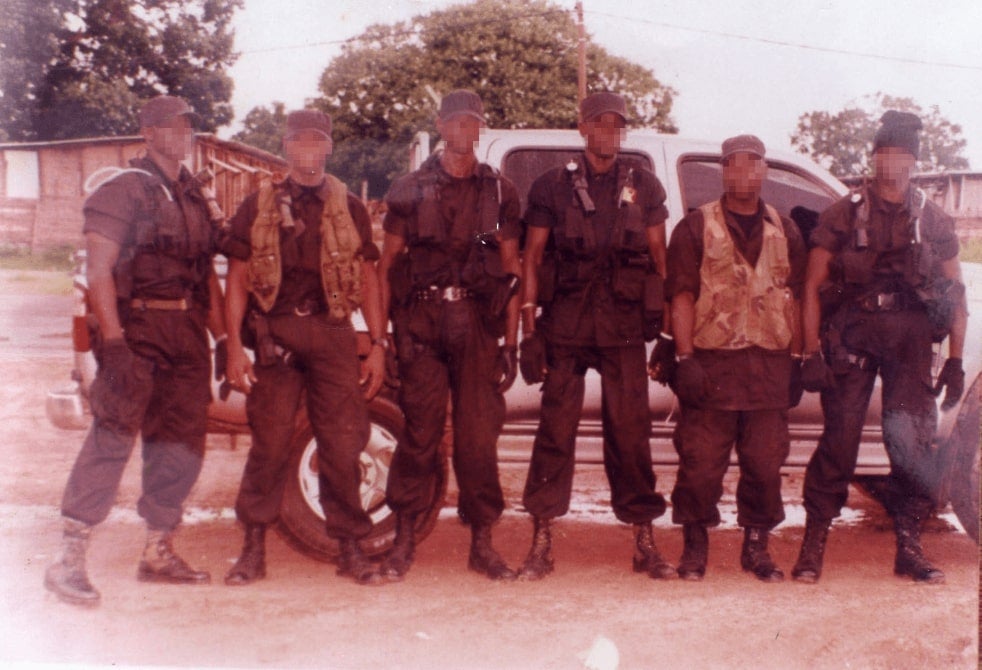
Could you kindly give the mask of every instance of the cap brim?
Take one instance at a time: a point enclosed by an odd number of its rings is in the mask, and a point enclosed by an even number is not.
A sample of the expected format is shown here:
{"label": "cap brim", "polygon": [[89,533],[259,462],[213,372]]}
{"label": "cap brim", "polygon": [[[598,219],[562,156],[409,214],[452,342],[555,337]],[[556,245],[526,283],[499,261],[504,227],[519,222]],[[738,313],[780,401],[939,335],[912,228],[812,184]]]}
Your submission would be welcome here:
{"label": "cap brim", "polygon": [[461,116],[468,116],[487,124],[486,118],[476,112],[469,110],[462,110],[460,111],[456,111],[439,117],[444,120],[449,120]]}
{"label": "cap brim", "polygon": [[620,117],[626,124],[629,120],[627,116],[621,111],[617,109],[602,109],[597,111],[596,111],[589,116],[583,119],[585,123],[586,122],[594,120],[598,117],[606,113],[612,113]]}
{"label": "cap brim", "polygon": [[288,140],[292,139],[297,135],[304,132],[314,132],[320,134],[322,138],[327,140],[331,139],[329,134],[319,129],[313,128],[304,128],[289,131],[284,135],[284,139]]}

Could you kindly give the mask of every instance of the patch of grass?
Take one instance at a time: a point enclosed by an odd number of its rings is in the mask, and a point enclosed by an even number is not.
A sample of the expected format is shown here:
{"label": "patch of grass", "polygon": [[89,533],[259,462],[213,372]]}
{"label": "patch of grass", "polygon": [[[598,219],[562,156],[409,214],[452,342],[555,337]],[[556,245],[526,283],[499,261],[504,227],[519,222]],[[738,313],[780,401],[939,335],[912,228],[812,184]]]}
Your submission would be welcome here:
{"label": "patch of grass", "polygon": [[76,249],[70,245],[62,245],[48,248],[32,253],[23,246],[0,246],[0,269],[17,270],[48,271],[70,271],[74,268],[73,256]]}
{"label": "patch of grass", "polygon": [[965,262],[982,263],[982,238],[975,237],[962,240],[960,244],[959,258],[961,262]]}
{"label": "patch of grass", "polygon": [[70,273],[61,271],[15,270],[0,269],[0,293],[15,293],[23,295],[71,295],[73,281]]}

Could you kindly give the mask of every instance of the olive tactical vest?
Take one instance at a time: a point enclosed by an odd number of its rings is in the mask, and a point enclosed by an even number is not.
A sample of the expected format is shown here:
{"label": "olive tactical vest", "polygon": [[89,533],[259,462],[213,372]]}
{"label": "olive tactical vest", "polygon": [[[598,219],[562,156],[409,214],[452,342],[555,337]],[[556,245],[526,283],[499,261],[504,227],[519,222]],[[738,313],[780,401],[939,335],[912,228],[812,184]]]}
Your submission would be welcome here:
{"label": "olive tactical vest", "polygon": [[792,295],[786,284],[790,273],[787,241],[778,212],[768,204],[763,221],[763,243],[756,267],[752,267],[737,249],[727,228],[720,200],[699,207],[704,219],[703,241],[704,249],[700,272],[700,294],[695,306],[694,344],[697,348],[732,350],[755,346],[770,350],[786,349],[790,345],[794,312]]}
{"label": "olive tactical vest", "polygon": [[[337,318],[346,318],[361,305],[361,252],[362,241],[347,206],[347,188],[341,181],[330,175],[326,175],[329,196],[324,203],[321,219],[320,274],[326,302],[330,316]],[[284,221],[277,204],[277,188],[268,183],[260,189],[258,200],[258,213],[251,229],[251,254],[248,270],[248,285],[262,311],[268,313],[275,303],[282,280],[282,263],[280,245],[280,236]]]}

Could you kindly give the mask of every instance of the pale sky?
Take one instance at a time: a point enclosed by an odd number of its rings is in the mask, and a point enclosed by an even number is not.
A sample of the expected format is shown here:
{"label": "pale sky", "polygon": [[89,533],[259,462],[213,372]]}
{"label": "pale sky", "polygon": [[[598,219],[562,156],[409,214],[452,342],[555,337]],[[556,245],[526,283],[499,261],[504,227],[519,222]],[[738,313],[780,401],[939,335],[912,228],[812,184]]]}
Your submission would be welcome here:
{"label": "pale sky", "polygon": [[[961,125],[968,146],[965,153],[975,170],[982,170],[982,5],[978,0],[938,0],[930,3],[911,0],[628,0],[606,2],[583,0],[587,33],[611,53],[648,67],[661,82],[677,90],[672,113],[682,135],[718,140],[737,133],[753,132],[774,148],[787,148],[799,115],[813,110],[839,111],[878,91],[898,97],[911,97],[925,109],[936,105],[947,119]],[[236,49],[243,54],[231,72],[236,85],[233,101],[237,122],[219,133],[229,137],[250,109],[279,99],[292,109],[319,95],[317,84],[323,71],[340,51],[338,41],[357,36],[370,24],[394,22],[461,3],[453,0],[246,0],[236,19]],[[576,0],[559,0],[555,4],[572,10]],[[885,58],[859,56],[854,53],[874,54]]]}

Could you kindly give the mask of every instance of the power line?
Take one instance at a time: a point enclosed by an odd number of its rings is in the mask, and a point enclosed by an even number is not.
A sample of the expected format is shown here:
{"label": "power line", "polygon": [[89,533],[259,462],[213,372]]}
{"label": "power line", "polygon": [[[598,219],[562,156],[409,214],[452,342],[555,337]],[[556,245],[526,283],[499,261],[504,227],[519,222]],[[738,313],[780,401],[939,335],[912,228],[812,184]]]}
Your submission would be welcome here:
{"label": "power line", "polygon": [[587,14],[620,20],[635,23],[642,23],[660,27],[696,33],[773,45],[842,55],[855,56],[910,64],[959,69],[982,71],[982,65],[971,65],[924,60],[865,52],[839,49],[772,39],[680,25],[664,22],[586,10]]}
{"label": "power line", "polygon": [[[698,28],[661,21],[619,15],[589,10],[585,10],[585,14],[634,23],[639,23],[676,30],[797,49],[917,65],[976,71],[982,71],[982,65],[974,65],[926,60],[827,47],[703,28]],[[501,24],[527,19],[570,13],[566,8],[545,11],[517,14],[494,19],[484,19],[454,23],[452,28],[459,30],[475,26]],[[256,54],[324,46],[340,45],[373,40],[363,36],[355,36],[350,38],[250,50],[239,52],[245,54]],[[419,34],[417,28],[410,28],[405,30],[392,32],[387,36],[396,37]]]}
{"label": "power line", "polygon": [[[462,22],[455,22],[451,25],[455,31],[481,25],[491,25],[509,23],[519,20],[544,17],[559,14],[568,14],[570,10],[562,9],[551,10],[512,15],[494,19],[484,19]],[[239,52],[245,54],[255,54],[298,49],[321,46],[341,45],[365,41],[376,41],[375,37],[367,37],[359,35],[350,38],[335,40],[314,42],[298,45],[289,45],[250,50]],[[410,35],[417,35],[419,31],[415,27],[404,30],[391,32],[386,37],[398,37]]]}

